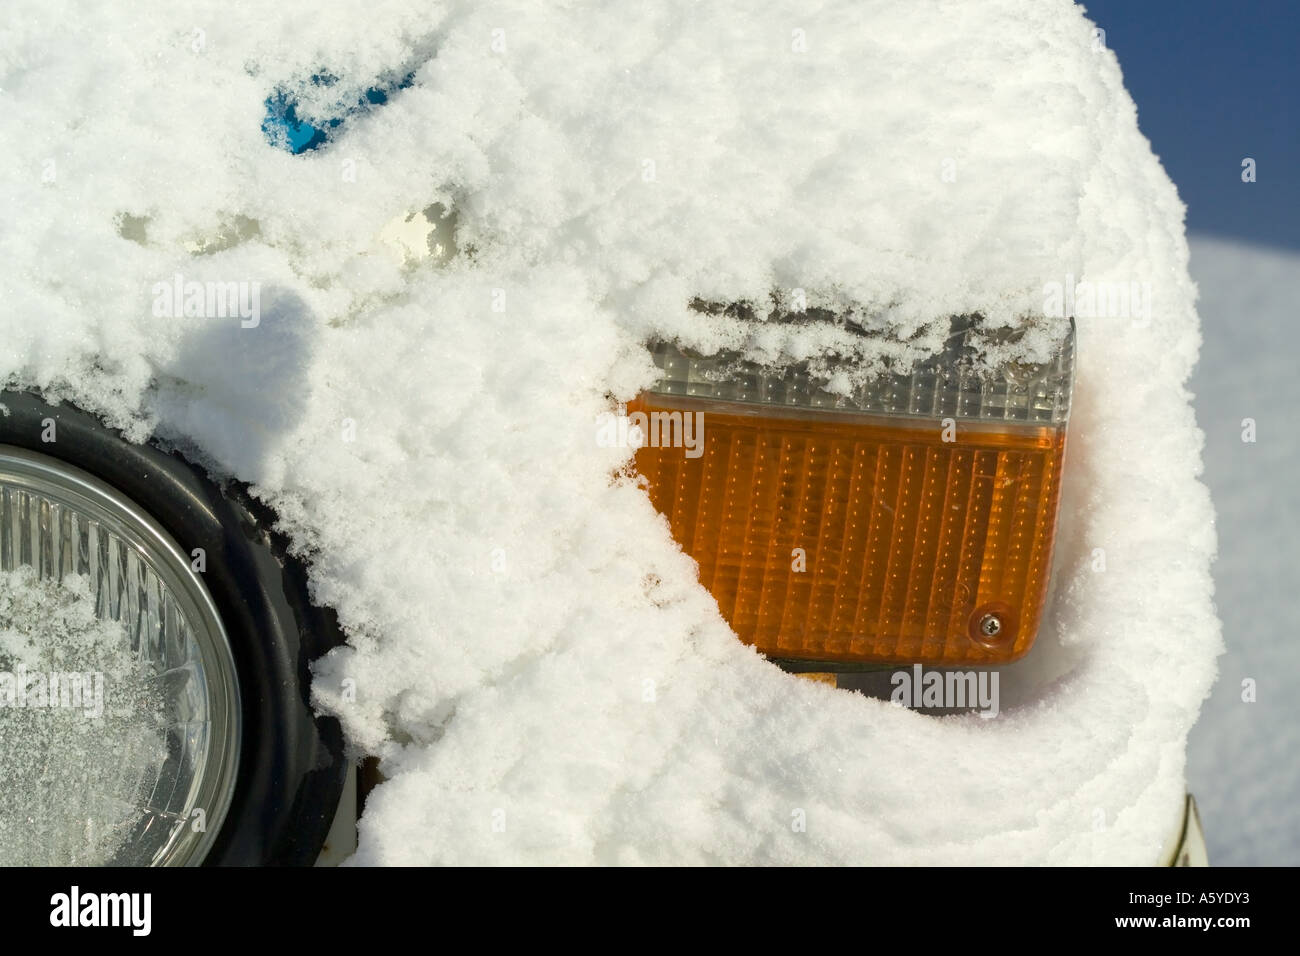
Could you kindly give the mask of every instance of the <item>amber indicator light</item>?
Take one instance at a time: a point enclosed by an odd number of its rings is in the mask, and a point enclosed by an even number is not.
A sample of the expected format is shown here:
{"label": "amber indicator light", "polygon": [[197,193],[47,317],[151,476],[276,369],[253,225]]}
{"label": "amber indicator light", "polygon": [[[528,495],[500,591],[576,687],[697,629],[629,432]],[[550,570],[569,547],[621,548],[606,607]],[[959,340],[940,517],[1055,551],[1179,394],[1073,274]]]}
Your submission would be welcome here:
{"label": "amber indicator light", "polygon": [[[700,577],[739,638],[771,658],[853,663],[995,664],[1014,660],[1028,651],[1038,630],[1047,594],[1065,445],[1065,424],[939,420],[785,408],[649,393],[628,405],[629,416],[642,413],[651,433],[634,458],[654,506],[668,519],[675,539],[698,563]],[[702,426],[693,458],[671,435],[685,414]]]}

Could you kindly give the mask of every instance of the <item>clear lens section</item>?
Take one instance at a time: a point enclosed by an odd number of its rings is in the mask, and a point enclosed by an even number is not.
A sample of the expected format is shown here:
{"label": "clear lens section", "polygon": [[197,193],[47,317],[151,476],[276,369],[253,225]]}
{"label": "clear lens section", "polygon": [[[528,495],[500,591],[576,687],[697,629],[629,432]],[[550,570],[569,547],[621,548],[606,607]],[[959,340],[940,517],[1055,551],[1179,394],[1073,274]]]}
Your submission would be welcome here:
{"label": "clear lens section", "polygon": [[4,753],[7,779],[0,805],[0,864],[153,865],[199,862],[220,827],[233,791],[239,751],[238,687],[229,645],[216,611],[187,558],[147,514],[96,479],[53,459],[0,445],[0,746]]}
{"label": "clear lens section", "polygon": [[968,316],[953,319],[947,348],[904,375],[882,375],[860,386],[849,396],[831,394],[823,389],[827,381],[812,374],[805,362],[773,370],[726,353],[705,357],[686,352],[664,342],[652,346],[652,354],[664,377],[652,391],[657,394],[758,405],[866,414],[1050,425],[1062,425],[1068,420],[1074,361],[1074,331],[1072,326],[1061,349],[1045,364],[1008,364],[991,372],[978,366],[973,335],[977,322]]}

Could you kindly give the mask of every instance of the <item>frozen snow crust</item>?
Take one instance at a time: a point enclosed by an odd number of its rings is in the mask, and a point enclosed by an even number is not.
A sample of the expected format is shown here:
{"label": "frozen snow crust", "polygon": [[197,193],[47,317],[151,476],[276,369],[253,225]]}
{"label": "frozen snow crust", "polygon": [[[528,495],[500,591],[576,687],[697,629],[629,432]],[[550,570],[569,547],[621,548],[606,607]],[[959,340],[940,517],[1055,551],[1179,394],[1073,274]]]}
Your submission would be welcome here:
{"label": "frozen snow crust", "polygon": [[[1184,386],[1200,345],[1179,198],[1141,135],[1113,53],[1097,47],[1082,10],[1063,0],[598,4],[346,2],[261,5],[80,4],[11,0],[0,20],[0,258],[5,296],[0,368],[7,380],[78,401],[141,440],[155,433],[254,485],[310,560],[316,598],[337,608],[352,643],[317,666],[315,696],[390,778],[369,799],[356,862],[1154,863],[1178,819],[1186,734],[1211,683],[1220,640],[1211,598],[1212,508],[1199,478],[1201,440]],[[773,301],[802,288],[810,306],[850,312],[886,336],[877,354],[904,363],[934,349],[947,315],[972,312],[1011,326],[1043,310],[1045,282],[1151,283],[1149,320],[1080,317],[1078,371],[1052,606],[1032,655],[1003,674],[1001,716],[933,718],[788,677],[736,641],[640,488],[615,474],[629,453],[597,446],[594,418],[651,382],[645,341],[658,335],[701,349],[740,348],[775,362],[846,349],[843,328],[761,322]],[[438,201],[457,210],[456,255],[442,267],[403,261],[377,238],[389,222]],[[394,91],[386,103],[347,116],[321,148],[296,156],[267,144],[266,100],[284,92],[316,123],[338,116],[378,85]],[[259,318],[159,316],[157,284],[184,281],[259,284]],[[761,319],[747,323],[690,309],[692,300],[753,303]],[[1050,345],[1049,333],[1022,339],[1027,355]]]}

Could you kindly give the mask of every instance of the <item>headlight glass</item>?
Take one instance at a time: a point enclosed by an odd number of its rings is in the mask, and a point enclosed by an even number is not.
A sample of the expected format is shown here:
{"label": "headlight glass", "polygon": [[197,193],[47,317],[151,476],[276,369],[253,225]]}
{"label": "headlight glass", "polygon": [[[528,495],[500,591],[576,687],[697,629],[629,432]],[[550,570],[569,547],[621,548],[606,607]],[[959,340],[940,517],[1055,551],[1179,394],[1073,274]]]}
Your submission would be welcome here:
{"label": "headlight glass", "polygon": [[220,618],[192,560],[145,510],[101,481],[54,458],[0,445],[0,747],[7,775],[0,802],[0,863],[8,865],[175,865],[201,862],[219,830],[233,794],[239,758],[240,706],[234,659]]}

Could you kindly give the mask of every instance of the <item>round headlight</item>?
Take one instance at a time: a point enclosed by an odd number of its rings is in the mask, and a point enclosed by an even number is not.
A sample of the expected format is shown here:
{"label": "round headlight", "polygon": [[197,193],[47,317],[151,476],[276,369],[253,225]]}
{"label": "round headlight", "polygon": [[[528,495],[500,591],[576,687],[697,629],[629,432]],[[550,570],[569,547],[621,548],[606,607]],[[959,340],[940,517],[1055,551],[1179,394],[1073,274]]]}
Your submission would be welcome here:
{"label": "round headlight", "polygon": [[5,793],[0,799],[0,864],[182,865],[199,863],[211,847],[232,800],[239,762],[241,705],[234,659],[220,616],[200,577],[206,555],[188,555],[143,508],[98,479],[53,457],[0,445],[0,743],[6,767]]}

